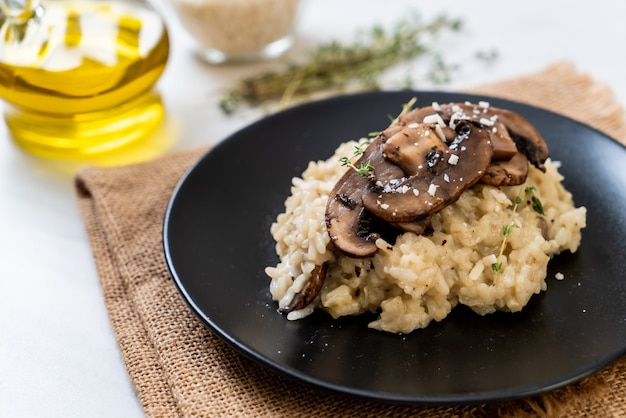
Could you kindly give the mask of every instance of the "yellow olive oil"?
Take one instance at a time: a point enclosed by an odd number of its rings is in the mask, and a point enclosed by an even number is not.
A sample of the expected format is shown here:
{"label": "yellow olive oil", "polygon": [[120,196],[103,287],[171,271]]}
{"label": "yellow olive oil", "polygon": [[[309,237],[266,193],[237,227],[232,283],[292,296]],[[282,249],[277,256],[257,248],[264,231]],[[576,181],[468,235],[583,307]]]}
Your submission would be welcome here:
{"label": "yellow olive oil", "polygon": [[169,40],[163,21],[155,11],[131,2],[113,1],[53,0],[41,3],[41,8],[26,24],[12,24],[8,18],[0,29],[0,95],[8,104],[5,115],[8,128],[16,142],[29,151],[40,155],[63,158],[82,158],[123,147],[152,133],[161,122],[164,112],[160,97],[152,88],[165,68],[169,53]]}

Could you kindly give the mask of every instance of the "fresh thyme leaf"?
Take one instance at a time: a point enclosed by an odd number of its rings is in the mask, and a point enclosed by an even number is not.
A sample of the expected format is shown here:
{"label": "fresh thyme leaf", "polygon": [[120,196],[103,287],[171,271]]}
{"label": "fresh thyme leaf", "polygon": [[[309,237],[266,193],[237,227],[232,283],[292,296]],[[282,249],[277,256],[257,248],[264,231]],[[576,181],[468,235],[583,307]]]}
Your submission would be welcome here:
{"label": "fresh thyme leaf", "polygon": [[[507,239],[510,235],[515,227],[515,224],[511,222],[510,224],[503,226],[503,238],[500,247],[499,253],[496,259],[499,260],[503,257],[504,251],[506,247]],[[492,269],[494,273],[498,274],[502,269],[502,260],[492,264]],[[513,213],[517,208],[517,203],[513,207]]]}
{"label": "fresh thyme leaf", "polygon": [[342,166],[346,166],[351,168],[355,170],[358,174],[365,177],[369,172],[370,171],[374,169],[374,167],[369,163],[371,162],[364,163],[366,162],[361,162],[360,166],[358,167],[353,164],[347,157],[342,157],[340,160],[342,164]]}
{"label": "fresh thyme leaf", "polygon": [[370,90],[379,88],[379,78],[385,71],[401,62],[421,56],[434,57],[435,67],[431,72],[432,81],[444,81],[449,78],[450,69],[440,56],[433,51],[432,43],[438,34],[444,30],[459,31],[462,25],[460,20],[441,16],[424,24],[414,17],[398,22],[390,32],[377,25],[363,34],[351,45],[342,45],[334,41],[318,46],[304,63],[286,62],[283,69],[272,71],[268,71],[243,79],[231,90],[227,92],[219,104],[222,111],[227,114],[233,113],[241,104],[256,106],[277,100],[284,107],[295,99],[300,99],[322,92],[341,91],[355,84]]}
{"label": "fresh thyme leaf", "polygon": [[[541,215],[544,214],[543,206],[539,198],[535,196],[536,187],[532,185],[524,188],[524,194],[530,197],[531,206],[534,211]],[[503,238],[500,247],[500,251],[496,258],[500,260],[504,253],[506,246],[508,236],[510,235],[515,227],[515,225],[512,221],[508,224],[503,226]],[[521,195],[517,195],[513,202],[512,212],[515,213],[518,207],[523,203],[523,199]],[[502,262],[501,261],[492,264],[492,271],[497,274],[502,270]]]}
{"label": "fresh thyme leaf", "polygon": [[342,166],[347,166],[351,167],[354,165],[351,162],[349,158],[344,156],[345,157],[341,157],[340,160]]}
{"label": "fresh thyme leaf", "polygon": [[371,142],[368,140],[369,141],[365,141],[358,145],[355,145],[355,150],[353,154],[354,158],[355,157],[362,155],[367,147],[368,146],[369,146]]}
{"label": "fresh thyme leaf", "polygon": [[390,126],[392,126],[398,123],[400,117],[410,111],[413,107],[417,100],[417,99],[418,98],[414,97],[408,102],[404,104],[403,103],[402,109],[400,113],[397,117],[392,119],[390,116],[391,121]]}
{"label": "fresh thyme leaf", "polygon": [[[501,259],[504,253],[506,246],[508,236],[510,235],[515,227],[515,225],[513,222],[513,215],[509,224],[503,226],[503,238],[500,247],[499,253],[496,258],[497,260]],[[492,269],[495,274],[499,274],[502,269],[502,260],[492,264]],[[514,199],[513,204],[512,213],[515,213],[519,205],[523,202],[522,198],[519,195]],[[494,283],[495,285],[495,278]]]}
{"label": "fresh thyme leaf", "polygon": [[540,199],[533,195],[531,198],[531,205],[534,211],[541,215],[544,215],[544,211],[543,208],[542,203],[540,200]]}
{"label": "fresh thyme leaf", "polygon": [[531,206],[535,212],[536,212],[541,215],[544,215],[544,211],[543,206],[541,200],[537,197],[535,196],[534,192],[536,191],[536,187],[533,185],[528,187],[524,189],[525,194],[529,196],[531,200]]}
{"label": "fresh thyme leaf", "polygon": [[364,177],[367,176],[370,171],[374,170],[374,168],[372,164],[368,161],[367,163],[361,163],[360,166],[357,171],[359,174],[360,175]]}

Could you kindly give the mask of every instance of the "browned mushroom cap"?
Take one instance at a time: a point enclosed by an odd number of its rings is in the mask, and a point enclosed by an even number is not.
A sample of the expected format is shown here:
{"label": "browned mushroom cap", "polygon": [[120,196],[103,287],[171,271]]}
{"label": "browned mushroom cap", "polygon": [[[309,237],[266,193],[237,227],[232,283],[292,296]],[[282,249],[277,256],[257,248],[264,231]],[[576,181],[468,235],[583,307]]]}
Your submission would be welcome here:
{"label": "browned mushroom cap", "polygon": [[[498,186],[511,186],[523,183],[527,175],[528,167],[519,153],[523,153],[532,164],[541,170],[545,172],[544,162],[549,156],[548,147],[541,135],[523,116],[511,111],[491,106],[485,103],[476,104],[466,103],[452,103],[438,106],[438,111],[442,118],[452,126],[459,120],[464,120],[468,119],[479,123],[490,131],[490,137],[494,150],[493,162],[487,170],[486,178],[481,180],[482,183]],[[504,163],[495,163],[500,160]]]}
{"label": "browned mushroom cap", "polygon": [[456,139],[442,152],[423,152],[419,157],[427,170],[420,171],[416,174],[393,181],[383,182],[379,179],[375,182],[381,187],[363,194],[363,204],[369,213],[388,222],[401,223],[423,218],[456,201],[462,192],[477,182],[484,173],[492,159],[493,151],[488,132],[476,125],[464,122],[457,126],[459,133]]}
{"label": "browned mushroom cap", "polygon": [[[362,196],[369,187],[369,181],[367,177],[362,176],[354,170],[349,169],[336,184],[330,194],[326,209],[326,226],[332,242],[338,250],[348,255],[356,257],[366,257],[374,254],[377,249],[375,242],[379,237],[378,233],[372,231],[370,227],[371,216],[365,210],[362,203]],[[395,127],[385,131],[372,141],[355,165],[368,162],[374,166],[378,177],[384,179],[389,179],[402,177],[403,173],[401,168],[385,159],[382,153],[381,145],[387,138],[388,133],[392,134],[402,127]]]}
{"label": "browned mushroom cap", "polygon": [[486,104],[456,103],[451,103],[439,105],[429,106],[408,112],[400,117],[399,121],[408,125],[412,122],[423,123],[432,121],[434,117],[438,115],[445,126],[440,126],[445,133],[446,127],[454,129],[457,124],[462,121],[470,121],[481,125],[488,131],[494,150],[493,160],[507,160],[511,158],[516,154],[518,150],[504,123],[499,120],[497,115],[493,108]]}
{"label": "browned mushroom cap", "polygon": [[[512,140],[515,145],[515,152],[518,150],[525,154],[529,161],[540,170],[545,171],[544,162],[549,156],[548,147],[540,133],[521,115],[512,111],[491,106],[487,104],[480,104],[461,103],[457,104],[447,104],[441,106],[442,116],[445,120],[446,115],[450,115],[450,122],[454,121],[455,113],[457,117],[470,116],[473,121],[477,121],[486,127],[491,126],[491,139],[496,149],[495,154],[498,154],[499,140],[501,139],[505,142]],[[514,157],[510,154],[508,158],[494,158],[494,160],[505,160]]]}
{"label": "browned mushroom cap", "polygon": [[348,255],[356,257],[365,257],[374,254],[376,250],[375,242],[379,235],[369,232],[367,214],[362,205],[360,196],[362,188],[367,186],[367,180],[355,173],[347,172],[342,182],[336,185],[327,204],[326,215],[326,222],[328,233],[335,248]]}
{"label": "browned mushroom cap", "polygon": [[489,131],[494,151],[493,160],[507,160],[515,156],[518,150],[524,153],[532,164],[541,170],[545,171],[544,163],[549,156],[548,147],[540,133],[523,116],[509,110],[491,106],[486,103],[473,104],[469,103],[450,103],[440,105],[423,107],[406,113],[399,118],[400,122],[407,124],[414,122],[422,122],[431,115],[438,114],[451,127],[462,120],[469,120],[479,123]]}
{"label": "browned mushroom cap", "polygon": [[518,152],[513,158],[507,161],[493,161],[487,168],[484,175],[480,178],[480,183],[495,186],[513,186],[523,184],[526,180],[529,169],[529,163],[527,157],[522,152]]}
{"label": "browned mushroom cap", "polygon": [[302,309],[309,305],[317,296],[321,290],[326,276],[327,268],[327,263],[322,263],[324,264],[315,266],[311,273],[311,277],[306,283],[301,291],[295,295],[290,304],[286,307],[280,309],[280,313],[288,313],[292,311]]}
{"label": "browned mushroom cap", "polygon": [[518,149],[525,154],[530,162],[539,169],[545,172],[545,168],[544,164],[549,156],[549,152],[548,147],[543,138],[533,125],[528,122],[524,117],[514,112],[505,109],[491,108],[498,116],[499,120],[502,121],[507,128]]}

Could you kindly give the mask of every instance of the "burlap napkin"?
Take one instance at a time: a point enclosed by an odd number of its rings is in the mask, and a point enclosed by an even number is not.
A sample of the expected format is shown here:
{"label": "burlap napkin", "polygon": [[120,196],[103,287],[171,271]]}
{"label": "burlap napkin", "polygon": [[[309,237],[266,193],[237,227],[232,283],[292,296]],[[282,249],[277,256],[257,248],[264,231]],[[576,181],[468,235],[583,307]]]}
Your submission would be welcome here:
{"label": "burlap napkin", "polygon": [[[441,417],[446,416],[626,416],[626,358],[580,382],[542,396],[498,404],[429,408],[389,405],[330,394],[282,377],[244,358],[212,334],[190,310],[177,291],[169,275],[162,251],[161,235],[164,212],[171,192],[183,172],[206,149],[198,149],[168,156],[150,163],[114,168],[85,167],[77,173],[76,182],[78,201],[92,247],[105,301],[124,361],[146,415],[150,417],[267,416],[290,417],[329,416]],[[588,123],[626,143],[626,124],[622,110],[607,87],[599,85],[566,64],[558,64],[533,75],[478,88],[472,91],[518,100],[553,110]]]}

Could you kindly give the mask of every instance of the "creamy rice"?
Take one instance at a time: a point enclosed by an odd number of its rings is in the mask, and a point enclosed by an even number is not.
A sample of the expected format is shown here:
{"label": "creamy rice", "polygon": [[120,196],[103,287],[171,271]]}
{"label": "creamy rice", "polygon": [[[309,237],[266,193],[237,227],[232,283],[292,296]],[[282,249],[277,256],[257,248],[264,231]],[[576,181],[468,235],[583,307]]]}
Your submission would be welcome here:
{"label": "creamy rice", "polygon": [[[406,232],[399,236],[393,245],[380,239],[376,242],[378,250],[372,257],[354,258],[331,251],[325,220],[326,203],[333,187],[346,169],[338,162],[341,156],[350,155],[356,142],[341,144],[332,157],[325,161],[311,162],[300,178],[294,178],[290,196],[286,199],[285,210],[271,227],[280,261],[278,265],[265,268],[271,279],[270,292],[281,308],[287,306],[296,292],[300,291],[316,265],[328,263],[326,279],[319,295],[313,303],[302,310],[289,313],[288,319],[300,319],[318,308],[326,311],[335,318],[371,311],[379,313],[379,317],[368,325],[372,328],[397,333],[407,333],[445,318],[458,303],[463,304],[482,315],[498,311],[520,311],[533,295],[546,290],[547,264],[552,256],[566,250],[575,252],[580,244],[581,230],[586,224],[586,208],[575,207],[570,193],[563,188],[557,162],[547,161],[545,174],[531,165],[526,183],[518,186],[504,187],[476,185],[462,194],[458,200],[432,216],[433,234],[428,236]],[[534,193],[542,202],[548,240],[544,238],[538,215],[526,201],[524,191],[527,186],[535,186]],[[503,240],[503,227],[512,223],[516,226],[507,238],[504,256],[497,260]],[[491,267],[497,261],[502,261],[502,269],[496,274]],[[513,211],[513,203],[519,195],[525,200]]]}

